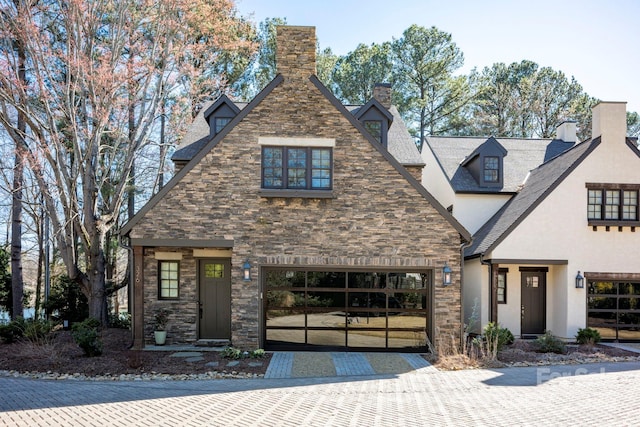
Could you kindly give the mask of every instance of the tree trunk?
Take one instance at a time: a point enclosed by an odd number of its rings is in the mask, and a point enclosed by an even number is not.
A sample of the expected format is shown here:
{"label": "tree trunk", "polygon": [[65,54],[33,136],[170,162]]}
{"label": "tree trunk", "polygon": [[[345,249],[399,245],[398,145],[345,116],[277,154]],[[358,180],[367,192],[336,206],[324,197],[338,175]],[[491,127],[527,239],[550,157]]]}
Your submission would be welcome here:
{"label": "tree trunk", "polygon": [[[24,164],[23,159],[22,150],[16,140],[15,149],[15,167],[13,172],[12,193],[12,225],[11,248],[12,293],[12,309],[11,313],[12,319],[23,316],[23,298],[24,290],[21,258],[22,244],[21,246],[22,232],[22,205]],[[26,54],[23,44],[18,42],[16,43],[18,58],[18,78],[24,84],[26,84],[26,72],[25,68],[26,60]],[[18,138],[23,139],[26,134],[26,123],[22,113],[18,110],[17,119],[17,124]]]}

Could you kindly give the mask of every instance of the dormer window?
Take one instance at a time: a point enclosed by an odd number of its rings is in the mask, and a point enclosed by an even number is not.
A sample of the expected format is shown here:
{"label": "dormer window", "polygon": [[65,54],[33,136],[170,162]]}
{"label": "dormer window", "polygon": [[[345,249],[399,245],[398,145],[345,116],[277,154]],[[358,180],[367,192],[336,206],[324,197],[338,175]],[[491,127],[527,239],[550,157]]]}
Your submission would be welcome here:
{"label": "dormer window", "polygon": [[363,124],[365,128],[378,142],[382,143],[382,121],[378,120],[364,120]]}
{"label": "dormer window", "polygon": [[484,183],[499,183],[500,179],[500,168],[499,170],[500,161],[499,157],[493,156],[488,156],[483,158],[484,172]]}
{"label": "dormer window", "polygon": [[214,126],[213,133],[216,134],[220,132],[232,119],[231,117],[215,117],[214,122]]}

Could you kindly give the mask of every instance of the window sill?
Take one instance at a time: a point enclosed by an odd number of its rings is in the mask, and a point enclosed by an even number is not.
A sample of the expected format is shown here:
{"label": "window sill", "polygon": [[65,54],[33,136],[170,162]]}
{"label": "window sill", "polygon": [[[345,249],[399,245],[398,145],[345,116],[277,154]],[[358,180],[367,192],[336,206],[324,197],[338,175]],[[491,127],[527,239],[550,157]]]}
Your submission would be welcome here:
{"label": "window sill", "polygon": [[269,198],[307,198],[324,199],[335,198],[334,194],[332,190],[304,190],[272,189],[261,189],[259,193],[260,197]]}

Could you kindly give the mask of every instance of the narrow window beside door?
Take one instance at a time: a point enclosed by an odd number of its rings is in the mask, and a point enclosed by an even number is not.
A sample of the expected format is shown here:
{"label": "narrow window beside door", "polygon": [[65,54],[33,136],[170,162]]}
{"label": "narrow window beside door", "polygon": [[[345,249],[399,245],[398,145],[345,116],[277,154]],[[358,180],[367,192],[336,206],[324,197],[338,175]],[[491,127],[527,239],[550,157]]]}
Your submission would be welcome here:
{"label": "narrow window beside door", "polygon": [[158,271],[159,299],[179,299],[179,261],[159,261]]}

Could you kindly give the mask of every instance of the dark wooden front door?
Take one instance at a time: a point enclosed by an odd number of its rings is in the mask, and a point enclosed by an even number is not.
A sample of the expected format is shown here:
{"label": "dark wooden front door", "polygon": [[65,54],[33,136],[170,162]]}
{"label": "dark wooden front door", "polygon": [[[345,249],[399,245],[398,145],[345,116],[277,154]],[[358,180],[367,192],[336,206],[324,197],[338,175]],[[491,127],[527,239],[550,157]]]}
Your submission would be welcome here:
{"label": "dark wooden front door", "polygon": [[521,335],[532,334],[543,334],[546,328],[546,272],[521,272],[522,287],[521,296]]}
{"label": "dark wooden front door", "polygon": [[211,260],[201,260],[199,271],[199,339],[231,339],[231,266],[230,259],[213,259]]}

